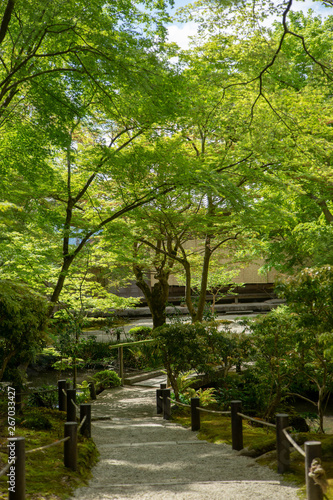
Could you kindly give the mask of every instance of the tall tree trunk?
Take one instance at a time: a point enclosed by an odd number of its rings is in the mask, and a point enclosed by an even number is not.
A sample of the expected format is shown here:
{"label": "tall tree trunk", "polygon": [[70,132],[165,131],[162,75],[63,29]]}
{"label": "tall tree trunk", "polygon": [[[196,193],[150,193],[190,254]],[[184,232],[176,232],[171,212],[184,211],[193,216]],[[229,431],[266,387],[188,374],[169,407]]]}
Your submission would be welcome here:
{"label": "tall tree trunk", "polygon": [[68,271],[74,258],[74,256],[70,255],[68,255],[64,257],[64,258],[62,267],[55,287],[52,296],[50,300],[49,315],[53,313],[55,305],[57,302],[61,293],[64,284],[68,273]]}
{"label": "tall tree trunk", "polygon": [[210,240],[210,236],[207,235],[205,241],[205,249],[204,253],[202,273],[201,280],[200,292],[198,305],[194,321],[198,321],[201,322],[203,318],[203,314],[206,302],[206,297],[208,278],[209,270],[209,266],[211,255]]}
{"label": "tall tree trunk", "polygon": [[142,269],[138,266],[134,266],[134,271],[136,278],[136,283],[144,295],[151,313],[153,321],[153,329],[166,323],[166,306],[169,294],[169,283],[168,285],[169,272],[159,272],[158,280],[151,288],[146,281]]}

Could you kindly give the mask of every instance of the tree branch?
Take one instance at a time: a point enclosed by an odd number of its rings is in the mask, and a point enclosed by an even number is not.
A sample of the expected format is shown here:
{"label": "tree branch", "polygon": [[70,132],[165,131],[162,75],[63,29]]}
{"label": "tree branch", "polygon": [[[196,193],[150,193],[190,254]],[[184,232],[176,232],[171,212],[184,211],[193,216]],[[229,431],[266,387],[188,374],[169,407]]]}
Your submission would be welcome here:
{"label": "tree branch", "polygon": [[15,0],[8,0],[6,8],[3,17],[0,28],[0,44],[1,44],[5,37],[8,30],[8,28],[11,18],[12,12],[14,8],[15,2]]}

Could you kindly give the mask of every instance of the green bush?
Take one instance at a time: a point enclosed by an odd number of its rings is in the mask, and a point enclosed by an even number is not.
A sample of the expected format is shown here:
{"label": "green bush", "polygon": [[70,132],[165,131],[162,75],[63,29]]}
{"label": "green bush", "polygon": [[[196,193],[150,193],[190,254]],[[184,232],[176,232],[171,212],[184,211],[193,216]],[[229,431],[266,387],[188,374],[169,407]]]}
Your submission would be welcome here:
{"label": "green bush", "polygon": [[77,348],[77,355],[84,360],[87,364],[91,365],[96,364],[97,361],[103,361],[107,358],[110,363],[111,353],[110,347],[114,342],[99,342],[96,340],[96,336],[91,336],[88,338],[80,339]]}
{"label": "green bush", "polygon": [[223,325],[225,331],[218,331],[218,323],[213,322],[205,324],[199,323],[190,324],[188,323],[178,323],[170,324],[157,328],[153,332],[153,336],[156,340],[156,346],[162,353],[163,362],[177,400],[179,396],[178,378],[180,374],[193,369],[200,373],[211,374],[215,373],[217,366],[224,366],[224,376],[227,376],[228,372],[233,365],[239,366],[249,355],[251,344],[247,335],[231,333],[229,325]]}
{"label": "green bush", "polygon": [[176,399],[179,400],[179,389],[177,379],[181,373],[194,369],[198,371],[205,371],[211,358],[211,354],[208,341],[209,334],[205,326],[200,323],[191,324],[185,323],[174,323],[156,328],[153,332],[153,336],[156,340],[157,346],[161,350],[162,354],[163,363],[175,394]]}
{"label": "green bush", "polygon": [[144,370],[160,368],[163,364],[160,351],[158,347],[155,343],[149,343],[147,344],[133,345],[133,347],[127,346],[129,347],[124,348],[124,367],[139,370]]}
{"label": "green bush", "polygon": [[39,389],[41,390],[29,394],[28,399],[28,406],[39,407],[51,408],[55,408],[58,402],[58,396],[57,391],[49,392],[42,392],[45,391],[49,391],[54,389],[54,385],[50,385],[44,384]]}
{"label": "green bush", "polygon": [[103,370],[93,375],[93,380],[97,383],[98,389],[99,391],[103,390],[107,388],[116,387],[121,385],[121,380],[118,375],[114,371],[110,370]]}
{"label": "green bush", "polygon": [[134,327],[130,329],[128,333],[133,339],[137,341],[142,340],[146,340],[151,338],[152,328],[145,326],[137,326],[139,327]]}
{"label": "green bush", "polygon": [[37,413],[33,414],[29,414],[21,423],[21,425],[27,428],[37,430],[49,430],[52,428],[52,424],[49,419],[45,416]]}
{"label": "green bush", "polygon": [[[55,369],[61,372],[64,371],[68,371],[72,369],[73,369],[74,363],[74,358],[70,357],[66,358],[62,358],[54,363],[52,366]],[[80,368],[84,366],[84,360],[80,358],[75,358],[75,365]]]}

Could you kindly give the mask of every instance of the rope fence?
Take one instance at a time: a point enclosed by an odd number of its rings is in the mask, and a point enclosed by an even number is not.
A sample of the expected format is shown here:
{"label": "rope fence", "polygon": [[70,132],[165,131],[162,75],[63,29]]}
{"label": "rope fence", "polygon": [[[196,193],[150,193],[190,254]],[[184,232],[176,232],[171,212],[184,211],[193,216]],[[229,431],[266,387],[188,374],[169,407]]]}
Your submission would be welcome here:
{"label": "rope fence", "polygon": [[83,426],[87,419],[87,415],[85,415],[83,419],[82,419],[78,428],[78,431],[80,431],[82,427]]}
{"label": "rope fence", "polygon": [[35,452],[45,450],[52,447],[67,441],[71,438],[69,437],[67,437],[60,440],[54,442],[50,444],[40,447],[31,450],[27,450],[26,453],[26,454],[30,454]]}
{"label": "rope fence", "polygon": [[287,431],[292,429],[292,427],[289,427],[282,430],[283,433],[287,439],[298,452],[305,458],[305,452],[292,438]]}
{"label": "rope fence", "polygon": [[[10,468],[10,464],[7,464],[4,468],[0,470],[0,477],[6,473],[9,469]],[[12,462],[15,463],[16,457],[14,457],[14,458],[10,460],[14,461]]]}
{"label": "rope fence", "polygon": [[79,409],[80,409],[78,405],[76,405],[76,403],[72,400],[74,399],[71,399],[71,403],[73,404],[77,411],[79,411]]}
{"label": "rope fence", "polygon": [[266,421],[248,416],[243,414],[239,412],[238,411],[238,415],[243,418],[247,420],[252,421],[258,424],[265,425],[273,428],[276,429],[276,424],[273,424]]}
{"label": "rope fence", "polygon": [[309,441],[304,444],[305,451],[297,444],[287,431],[293,428],[289,426],[287,414],[276,414],[276,424],[243,414],[241,400],[230,401],[231,411],[222,411],[210,410],[200,407],[200,397],[191,398],[191,406],[171,399],[171,392],[170,388],[166,388],[166,384],[161,384],[160,388],[156,392],[156,410],[158,414],[163,414],[163,419],[171,419],[171,403],[184,407],[190,408],[191,416],[191,430],[196,431],[200,430],[200,414],[205,412],[218,415],[227,415],[231,416],[232,449],[239,451],[243,449],[243,420],[247,420],[270,428],[275,430],[276,438],[277,462],[277,467],[278,473],[283,473],[290,470],[290,444],[300,453],[305,460],[305,476],[307,496],[307,500],[323,500],[327,487],[327,483],[324,470],[321,464],[321,443],[316,441]]}
{"label": "rope fence", "polygon": [[[14,497],[10,488],[8,488],[9,500],[25,500],[25,460],[27,456],[37,452],[46,450],[52,447],[62,444],[64,445],[64,466],[74,471],[77,470],[77,459],[78,451],[77,447],[78,435],[78,431],[83,436],[91,438],[91,403],[76,405],[76,389],[67,389],[66,380],[58,380],[58,388],[42,392],[53,392],[58,391],[59,411],[67,411],[64,426],[64,438],[34,449],[25,450],[25,438],[20,436],[8,438],[8,462],[0,472],[0,476],[9,472],[9,487],[11,480],[15,488]],[[21,397],[24,393],[15,392],[17,398],[21,406]],[[76,415],[79,410],[79,417]],[[12,466],[15,462],[15,467]]]}
{"label": "rope fence", "polygon": [[225,415],[229,416],[231,415],[231,411],[225,411],[209,410],[205,408],[199,407],[197,407],[197,410],[202,412],[214,414],[221,415]]}

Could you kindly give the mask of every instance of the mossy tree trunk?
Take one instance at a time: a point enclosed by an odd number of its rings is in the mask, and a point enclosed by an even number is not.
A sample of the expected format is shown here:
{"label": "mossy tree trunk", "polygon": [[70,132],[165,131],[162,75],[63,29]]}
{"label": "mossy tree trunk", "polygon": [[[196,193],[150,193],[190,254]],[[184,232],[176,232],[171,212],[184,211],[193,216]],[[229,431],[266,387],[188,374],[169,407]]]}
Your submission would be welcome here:
{"label": "mossy tree trunk", "polygon": [[[143,293],[151,313],[153,321],[153,328],[156,328],[166,323],[166,307],[169,295],[169,278],[175,261],[164,254],[161,254],[160,250],[162,246],[162,241],[157,241],[152,265],[155,269],[154,278],[156,281],[152,284],[148,283],[147,272],[144,266],[139,264],[134,264],[133,269],[136,279],[136,283],[137,285]],[[137,256],[140,243],[134,243],[134,261]],[[171,249],[172,244],[171,240],[168,245]],[[176,248],[170,251],[178,252]]]}

